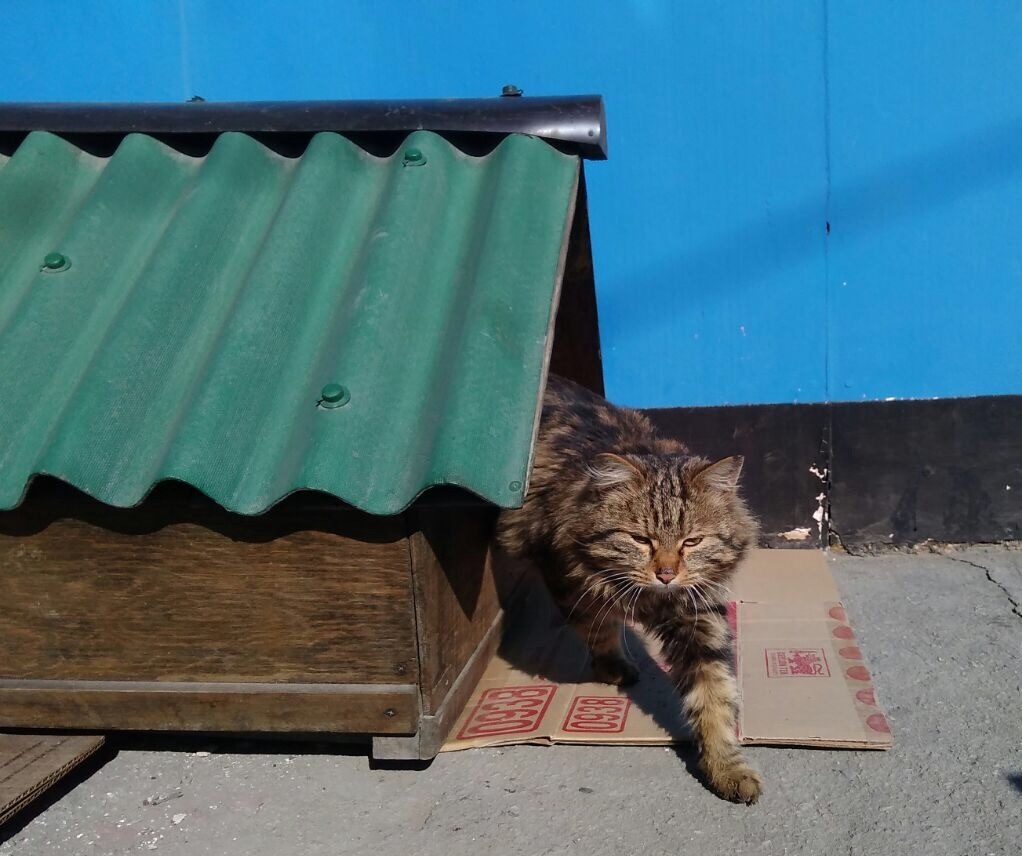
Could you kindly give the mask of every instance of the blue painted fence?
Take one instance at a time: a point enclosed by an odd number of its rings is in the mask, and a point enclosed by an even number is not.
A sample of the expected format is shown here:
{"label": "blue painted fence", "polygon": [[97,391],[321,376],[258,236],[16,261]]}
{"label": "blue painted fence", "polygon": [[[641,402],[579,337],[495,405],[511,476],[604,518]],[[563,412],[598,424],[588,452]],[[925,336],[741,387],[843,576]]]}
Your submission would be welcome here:
{"label": "blue painted fence", "polygon": [[602,93],[608,102],[611,160],[588,165],[591,214],[608,393],[615,400],[644,407],[1022,393],[1022,349],[1017,345],[1022,289],[1022,3],[900,0],[706,3],[671,0],[508,0],[502,3],[277,0],[6,0],[0,32],[0,100],[184,100],[197,93],[209,100],[490,96],[511,81],[530,94]]}

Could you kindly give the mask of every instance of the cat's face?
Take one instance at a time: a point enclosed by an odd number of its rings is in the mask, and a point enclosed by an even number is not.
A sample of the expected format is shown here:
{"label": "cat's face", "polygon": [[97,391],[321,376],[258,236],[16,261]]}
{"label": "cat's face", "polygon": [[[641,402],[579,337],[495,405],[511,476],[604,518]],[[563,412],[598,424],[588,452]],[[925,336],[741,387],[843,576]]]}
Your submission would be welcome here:
{"label": "cat's face", "polygon": [[577,539],[587,565],[617,590],[667,597],[675,596],[718,600],[735,566],[755,537],[755,525],[735,491],[743,460],[734,456],[709,465],[705,460],[663,455],[599,455],[589,467],[591,505],[583,509],[588,534]]}

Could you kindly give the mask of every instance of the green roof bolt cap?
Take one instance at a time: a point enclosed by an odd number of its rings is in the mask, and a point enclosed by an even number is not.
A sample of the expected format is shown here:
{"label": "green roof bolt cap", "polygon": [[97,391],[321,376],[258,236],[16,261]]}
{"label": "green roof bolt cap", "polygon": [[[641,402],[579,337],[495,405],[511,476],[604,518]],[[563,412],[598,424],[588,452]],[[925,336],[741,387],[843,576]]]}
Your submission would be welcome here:
{"label": "green roof bolt cap", "polygon": [[59,272],[70,268],[70,260],[64,255],[58,252],[51,252],[45,256],[41,270],[48,272]]}
{"label": "green roof bolt cap", "polygon": [[345,387],[337,383],[329,383],[322,388],[321,393],[320,406],[327,409],[333,409],[341,407],[347,404],[350,399],[350,393]]}
{"label": "green roof bolt cap", "polygon": [[425,156],[421,150],[417,148],[409,148],[404,153],[404,165],[409,166],[417,166],[425,164],[426,160]]}

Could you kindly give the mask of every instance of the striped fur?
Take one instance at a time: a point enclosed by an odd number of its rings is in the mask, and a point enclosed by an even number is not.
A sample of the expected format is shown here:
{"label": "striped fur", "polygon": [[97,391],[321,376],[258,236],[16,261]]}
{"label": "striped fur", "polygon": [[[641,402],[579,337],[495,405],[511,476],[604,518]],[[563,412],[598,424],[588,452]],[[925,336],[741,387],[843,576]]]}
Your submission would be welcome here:
{"label": "striped fur", "polygon": [[650,422],[639,412],[617,407],[569,381],[551,375],[548,384],[529,491],[523,508],[502,512],[497,535],[505,550],[535,562],[569,624],[588,644],[598,679],[623,686],[637,679],[638,672],[621,647],[623,622],[635,619],[660,639],[683,708],[697,738],[701,766],[709,786],[724,799],[754,803],[762,789],[758,774],[742,759],[735,735],[736,689],[731,669],[732,643],[726,619],[727,586],[736,566],[756,538],[756,525],[736,490],[742,461],[738,456],[714,462],[691,454],[678,442],[657,436]]}

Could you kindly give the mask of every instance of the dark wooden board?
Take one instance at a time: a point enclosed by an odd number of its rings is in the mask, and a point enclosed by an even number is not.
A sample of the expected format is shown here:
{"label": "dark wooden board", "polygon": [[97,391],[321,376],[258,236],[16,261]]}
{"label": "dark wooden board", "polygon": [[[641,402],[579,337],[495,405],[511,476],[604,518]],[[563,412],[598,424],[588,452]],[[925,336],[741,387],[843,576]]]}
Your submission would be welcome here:
{"label": "dark wooden board", "polygon": [[374,736],[372,743],[373,757],[378,760],[430,760],[439,753],[447,736],[460,715],[499,646],[504,624],[504,613],[500,612],[474,651],[437,710],[433,713],[421,715],[417,733],[410,736]]}
{"label": "dark wooden board", "polygon": [[172,491],[159,494],[137,510],[111,509],[66,488],[47,487],[16,510],[0,513],[0,658],[0,678],[168,681],[231,681],[332,683],[415,683],[418,674],[407,542],[400,519],[376,518],[349,509],[289,502],[256,519],[231,515],[187,492],[185,503]]}
{"label": "dark wooden board", "polygon": [[416,730],[419,717],[418,691],[414,685],[361,685],[327,684],[302,685],[165,682],[4,681],[0,683],[0,725],[24,728],[55,729],[244,732],[325,732],[410,734]]}
{"label": "dark wooden board", "polygon": [[498,616],[500,609],[491,560],[492,537],[497,511],[490,506],[465,504],[455,510],[437,506],[416,507],[408,512],[409,540],[413,567],[423,714],[433,714],[438,710],[455,682]]}
{"label": "dark wooden board", "polygon": [[556,374],[569,378],[600,394],[604,393],[604,384],[587,202],[584,167],[580,166],[580,173],[573,221],[571,226],[556,318],[549,370]]}
{"label": "dark wooden board", "polygon": [[0,734],[0,826],[102,746],[104,739],[100,736],[77,736],[18,734]]}

